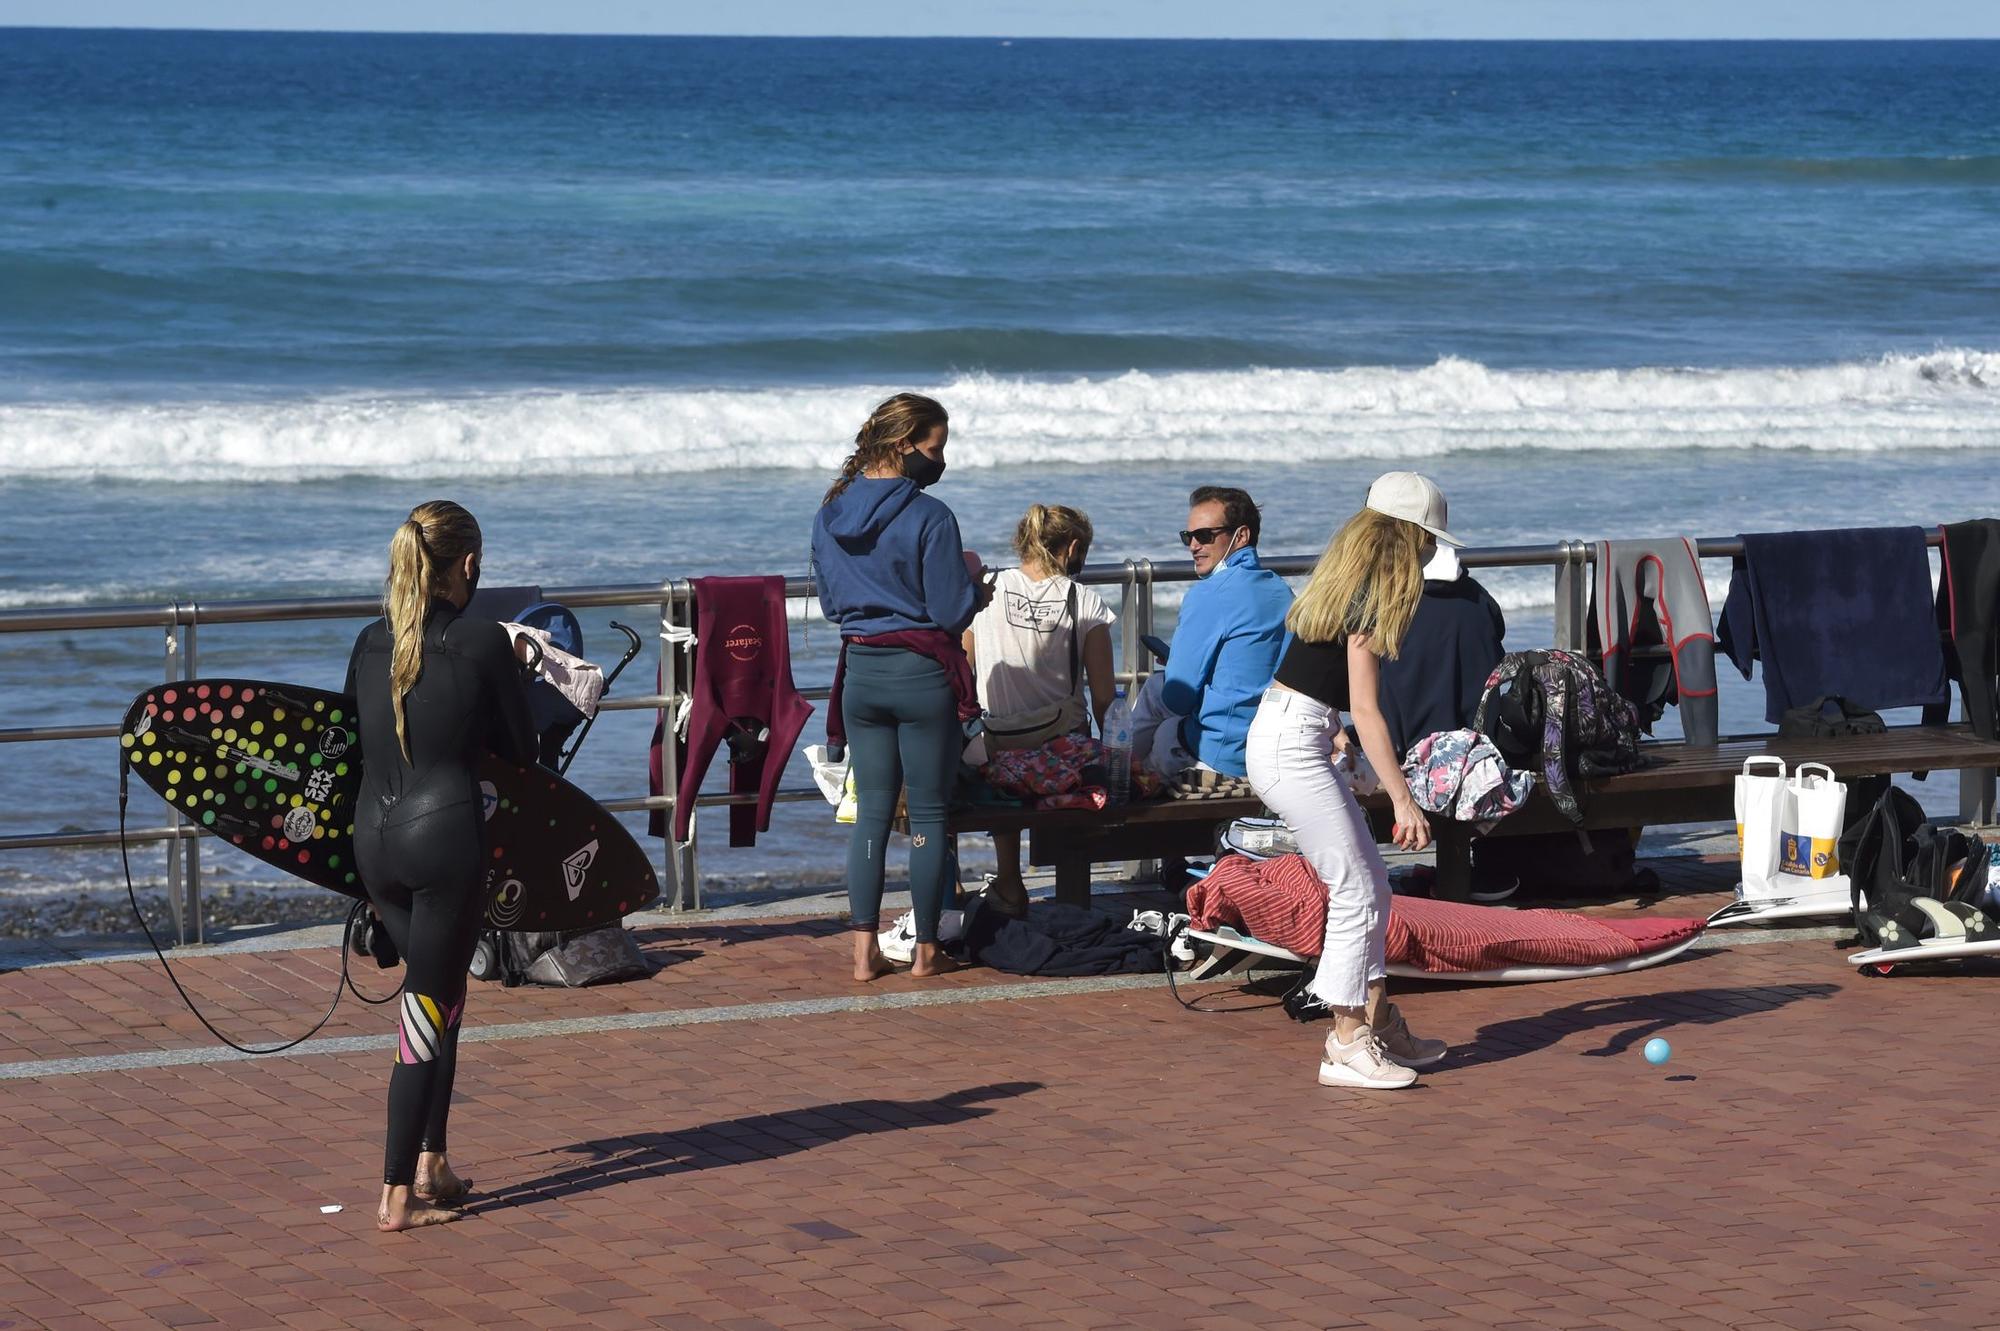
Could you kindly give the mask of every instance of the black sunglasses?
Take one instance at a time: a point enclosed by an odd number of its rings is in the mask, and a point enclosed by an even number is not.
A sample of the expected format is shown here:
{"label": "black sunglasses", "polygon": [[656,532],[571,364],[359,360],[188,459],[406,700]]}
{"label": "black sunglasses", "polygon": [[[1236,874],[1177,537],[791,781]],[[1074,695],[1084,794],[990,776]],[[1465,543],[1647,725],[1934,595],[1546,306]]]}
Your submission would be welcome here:
{"label": "black sunglasses", "polygon": [[1208,545],[1221,536],[1232,533],[1237,528],[1231,527],[1205,527],[1191,530],[1184,530],[1179,533],[1180,542],[1184,546],[1189,544]]}

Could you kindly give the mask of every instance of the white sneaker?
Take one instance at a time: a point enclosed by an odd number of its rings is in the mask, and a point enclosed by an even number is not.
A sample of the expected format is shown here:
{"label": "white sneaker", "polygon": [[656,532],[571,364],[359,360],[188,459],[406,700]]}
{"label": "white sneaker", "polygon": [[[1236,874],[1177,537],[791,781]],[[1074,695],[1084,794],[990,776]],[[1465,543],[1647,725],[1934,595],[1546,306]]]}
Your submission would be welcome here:
{"label": "white sneaker", "polygon": [[1321,1085],[1373,1089],[1400,1089],[1414,1084],[1418,1078],[1417,1071],[1394,1063],[1371,1028],[1363,1024],[1352,1042],[1343,1045],[1332,1032],[1326,1038],[1324,1059],[1320,1066],[1318,1080]]}
{"label": "white sneaker", "polygon": [[912,961],[916,939],[914,920],[914,911],[908,911],[889,928],[881,931],[878,936],[879,947],[885,957],[900,964],[908,964]]}

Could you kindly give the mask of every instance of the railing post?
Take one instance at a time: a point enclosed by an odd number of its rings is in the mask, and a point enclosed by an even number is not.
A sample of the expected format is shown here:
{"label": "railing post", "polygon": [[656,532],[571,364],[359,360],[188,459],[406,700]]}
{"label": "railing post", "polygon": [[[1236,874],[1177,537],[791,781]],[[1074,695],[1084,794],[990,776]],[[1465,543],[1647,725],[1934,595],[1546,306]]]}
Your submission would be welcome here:
{"label": "railing post", "polygon": [[1573,652],[1586,651],[1586,622],[1588,614],[1588,583],[1591,553],[1587,542],[1566,539],[1560,543],[1562,555],[1556,567],[1554,645]]}
{"label": "railing post", "polygon": [[[662,696],[662,793],[670,802],[663,812],[666,820],[665,853],[666,889],[674,912],[700,909],[701,897],[697,858],[698,814],[690,813],[688,840],[684,843],[674,839],[673,826],[683,794],[679,789],[678,716],[689,682],[687,678],[690,590],[685,580],[669,580],[661,604],[661,643],[660,692]],[[690,802],[698,796],[698,790],[685,793]]]}
{"label": "railing post", "polygon": [[[183,897],[181,869],[183,850],[178,831],[184,820],[176,807],[169,803],[169,825],[177,834],[167,840],[166,893],[174,921],[177,945],[190,942],[185,902]],[[168,611],[164,644],[163,681],[170,685],[180,680],[179,621],[179,603],[175,602]]]}
{"label": "railing post", "polygon": [[[1154,631],[1155,595],[1151,559],[1142,557],[1128,562],[1134,582],[1134,602],[1129,621],[1129,630],[1135,654],[1127,658],[1133,674],[1128,700],[1135,704],[1138,694],[1150,678],[1153,666],[1150,652],[1139,639]],[[1142,881],[1159,881],[1162,867],[1159,860],[1150,858],[1124,865],[1127,878]],[[1135,754],[1131,757],[1135,765],[1139,757]]]}
{"label": "railing post", "polygon": [[1154,633],[1156,608],[1153,569],[1150,559],[1142,557],[1134,562],[1137,577],[1139,594],[1133,617],[1133,636],[1137,654],[1132,660],[1133,678],[1132,689],[1134,697],[1153,674],[1153,662],[1150,653],[1139,639]]}
{"label": "railing post", "polygon": [[1959,789],[1960,799],[1959,822],[1978,828],[1990,827],[1994,821],[1996,786],[1996,769],[1967,769],[1959,770]]}
{"label": "railing post", "polygon": [[1120,639],[1120,666],[1114,673],[1115,681],[1127,688],[1129,698],[1136,694],[1138,685],[1137,660],[1141,649],[1138,639],[1137,583],[1137,562],[1129,558],[1123,561],[1119,613]]}
{"label": "railing post", "polygon": [[[201,857],[199,830],[195,835],[185,839],[183,853],[185,857],[187,913],[192,917],[195,943],[205,943],[205,923],[201,900]],[[193,602],[187,608],[183,639],[182,680],[195,680],[198,676],[197,632],[199,617],[199,602]]]}

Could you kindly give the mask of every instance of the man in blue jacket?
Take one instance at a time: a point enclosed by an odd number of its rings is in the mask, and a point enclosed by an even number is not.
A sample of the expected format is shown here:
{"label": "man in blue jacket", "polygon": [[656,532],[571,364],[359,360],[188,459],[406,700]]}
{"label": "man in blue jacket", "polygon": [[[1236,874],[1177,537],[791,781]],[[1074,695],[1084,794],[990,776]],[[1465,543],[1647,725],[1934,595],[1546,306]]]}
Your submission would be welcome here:
{"label": "man in blue jacket", "polygon": [[1237,779],[1245,775],[1245,736],[1260,699],[1273,677],[1283,643],[1292,593],[1280,577],[1262,567],[1256,554],[1262,516],[1249,495],[1238,488],[1204,486],[1191,493],[1188,529],[1180,533],[1200,576],[1184,599],[1165,668],[1151,677],[1134,710],[1134,755],[1152,771],[1169,780],[1187,767],[1200,767]]}

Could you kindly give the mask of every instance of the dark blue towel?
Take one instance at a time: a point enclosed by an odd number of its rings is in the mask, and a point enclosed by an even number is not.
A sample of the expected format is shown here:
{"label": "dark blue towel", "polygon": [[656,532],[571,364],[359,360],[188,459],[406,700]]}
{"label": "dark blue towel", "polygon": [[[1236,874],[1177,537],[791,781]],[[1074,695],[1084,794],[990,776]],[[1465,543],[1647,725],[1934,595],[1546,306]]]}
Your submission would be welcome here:
{"label": "dark blue towel", "polygon": [[1747,679],[1753,658],[1763,661],[1767,722],[1777,724],[1787,710],[1826,696],[1839,696],[1873,710],[1946,702],[1948,695],[1923,528],[1913,526],[1744,535],[1721,618],[1718,643]]}
{"label": "dark blue towel", "polygon": [[972,959],[994,969],[1012,973],[1045,976],[1077,976],[1159,972],[1163,969],[1165,940],[1160,936],[1128,929],[1120,919],[1084,908],[1057,902],[1033,902],[1025,919],[1009,919],[992,910],[975,910],[968,919],[965,946]]}

